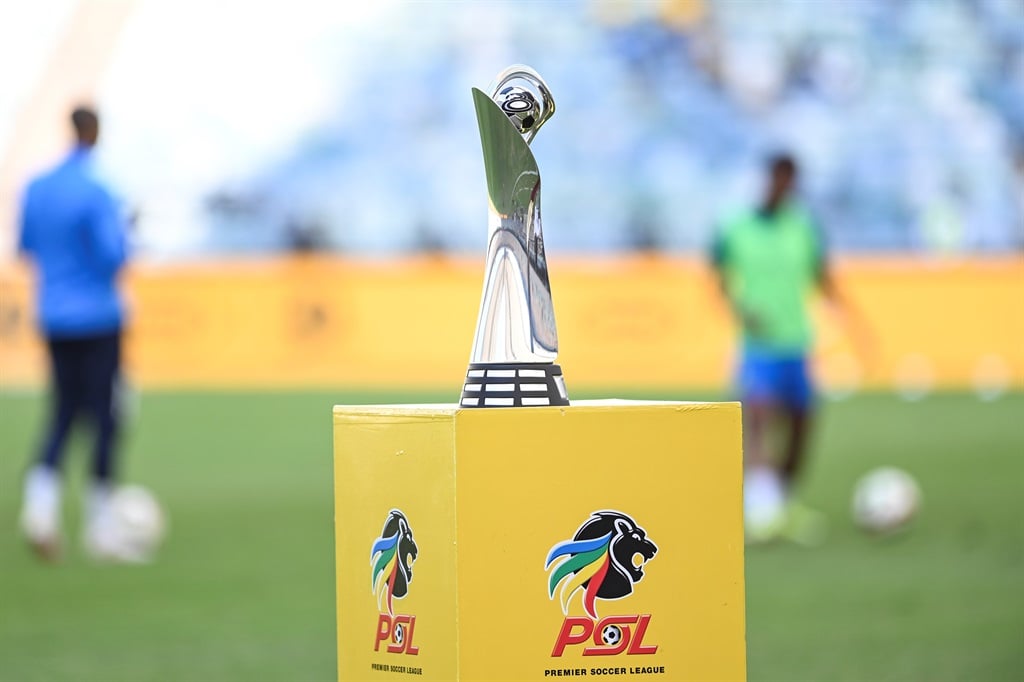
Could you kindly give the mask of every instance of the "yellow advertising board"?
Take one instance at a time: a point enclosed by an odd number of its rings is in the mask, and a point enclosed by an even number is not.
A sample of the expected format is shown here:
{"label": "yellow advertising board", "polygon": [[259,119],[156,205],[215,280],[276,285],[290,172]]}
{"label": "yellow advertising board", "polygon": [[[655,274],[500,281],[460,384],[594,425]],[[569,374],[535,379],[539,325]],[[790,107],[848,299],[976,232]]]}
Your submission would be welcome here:
{"label": "yellow advertising board", "polygon": [[447,406],[335,407],[334,415],[336,554],[339,680],[541,680],[566,677],[618,680],[744,680],[745,674],[740,408],[738,404],[613,401],[578,401],[568,408],[463,409]]}
{"label": "yellow advertising board", "polygon": [[[334,387],[396,389],[436,389],[450,386],[454,399],[464,374],[480,299],[480,259],[413,258],[376,262],[326,256],[201,263],[137,264],[125,279],[132,312],[127,332],[126,364],[130,380],[144,387]],[[887,389],[911,380],[937,388],[968,389],[987,384],[1020,390],[1024,385],[1024,258],[932,261],[917,258],[843,258],[836,263],[837,279],[845,294],[860,311],[873,338],[869,348],[857,348],[835,317],[819,309],[813,368],[826,387]],[[722,390],[731,379],[735,330],[706,266],[696,258],[625,255],[583,259],[552,256],[552,283],[558,315],[559,359],[573,390],[643,389],[674,390],[684,387]],[[31,279],[25,269],[0,266],[0,388],[40,384],[45,378],[47,357],[34,327]]]}

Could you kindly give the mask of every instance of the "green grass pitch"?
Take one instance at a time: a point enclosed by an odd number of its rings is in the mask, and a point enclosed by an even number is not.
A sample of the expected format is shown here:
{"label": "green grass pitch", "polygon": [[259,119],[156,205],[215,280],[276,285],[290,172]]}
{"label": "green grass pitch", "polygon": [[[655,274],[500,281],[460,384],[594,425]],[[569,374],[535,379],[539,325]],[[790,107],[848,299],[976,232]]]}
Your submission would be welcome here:
{"label": "green grass pitch", "polygon": [[[154,393],[143,395],[140,415],[125,435],[125,478],[152,487],[168,509],[173,527],[157,563],[144,567],[93,566],[82,558],[76,537],[85,443],[77,440],[69,462],[68,527],[72,534],[62,565],[37,565],[15,531],[21,475],[43,417],[42,396],[0,393],[0,680],[331,680],[335,673],[330,405],[334,403],[444,400],[452,396],[321,393]],[[776,545],[747,552],[747,579],[749,672],[751,680],[1014,680],[1024,671],[1024,393],[986,404],[968,395],[939,395],[911,404],[886,395],[863,396],[825,406],[803,498],[828,514],[832,525],[827,544],[815,550]],[[917,477],[925,494],[922,514],[912,531],[886,539],[868,538],[851,526],[847,508],[855,477],[877,464],[904,467]]]}

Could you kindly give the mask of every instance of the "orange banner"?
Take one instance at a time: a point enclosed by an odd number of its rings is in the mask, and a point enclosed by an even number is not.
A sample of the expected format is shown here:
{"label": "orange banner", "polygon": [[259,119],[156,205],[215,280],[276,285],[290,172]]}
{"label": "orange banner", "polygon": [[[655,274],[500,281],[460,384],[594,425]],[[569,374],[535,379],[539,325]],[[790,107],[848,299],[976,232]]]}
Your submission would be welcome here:
{"label": "orange banner", "polygon": [[[294,258],[167,265],[137,264],[126,278],[133,312],[127,338],[127,369],[134,382],[146,387],[282,387],[327,386],[398,388],[460,388],[468,360],[483,277],[480,259],[413,258],[380,263],[327,257]],[[1003,388],[1024,386],[1024,261],[1012,258],[938,262],[888,258],[850,259],[837,263],[838,281],[871,330],[858,345],[829,312],[821,310],[816,358],[818,373],[833,388]],[[706,267],[697,259],[645,256],[582,259],[550,258],[562,364],[569,388],[720,388],[728,382],[734,350],[733,328]],[[31,317],[31,277],[21,268],[0,269],[0,387],[36,385],[44,379],[46,359]]]}

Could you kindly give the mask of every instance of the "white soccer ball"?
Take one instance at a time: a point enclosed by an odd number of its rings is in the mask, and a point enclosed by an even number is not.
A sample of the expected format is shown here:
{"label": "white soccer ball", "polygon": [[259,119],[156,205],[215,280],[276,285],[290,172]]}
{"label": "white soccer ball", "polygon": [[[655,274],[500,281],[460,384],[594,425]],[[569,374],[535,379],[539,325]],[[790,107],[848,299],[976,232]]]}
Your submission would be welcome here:
{"label": "white soccer ball", "polygon": [[167,526],[165,514],[155,497],[147,488],[137,485],[126,485],[115,489],[110,502],[110,512],[114,530],[120,550],[126,554],[144,560],[151,558],[164,538]]}
{"label": "white soccer ball", "polygon": [[862,477],[855,486],[852,504],[852,512],[855,523],[864,530],[876,533],[883,533],[893,531],[907,524],[916,514],[920,504],[921,495],[919,487],[913,477],[905,471],[895,468],[886,467],[873,470]]}
{"label": "white soccer ball", "polygon": [[620,628],[612,623],[604,627],[601,634],[602,640],[605,645],[612,646],[617,645],[620,641],[622,637],[622,633]]}

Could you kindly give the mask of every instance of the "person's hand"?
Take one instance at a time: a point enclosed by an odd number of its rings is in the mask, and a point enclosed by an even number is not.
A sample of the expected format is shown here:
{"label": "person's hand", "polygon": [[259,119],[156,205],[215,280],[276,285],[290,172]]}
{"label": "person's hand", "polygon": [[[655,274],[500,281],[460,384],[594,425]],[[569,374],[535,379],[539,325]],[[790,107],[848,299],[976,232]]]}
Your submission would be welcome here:
{"label": "person's hand", "polygon": [[877,339],[870,324],[865,320],[859,309],[847,301],[840,303],[833,299],[828,307],[830,313],[849,341],[858,360],[869,374],[873,372],[879,362],[879,348]]}
{"label": "person's hand", "polygon": [[737,313],[743,328],[748,336],[755,339],[763,337],[766,331],[764,324],[760,317],[754,313],[748,310],[738,309]]}

